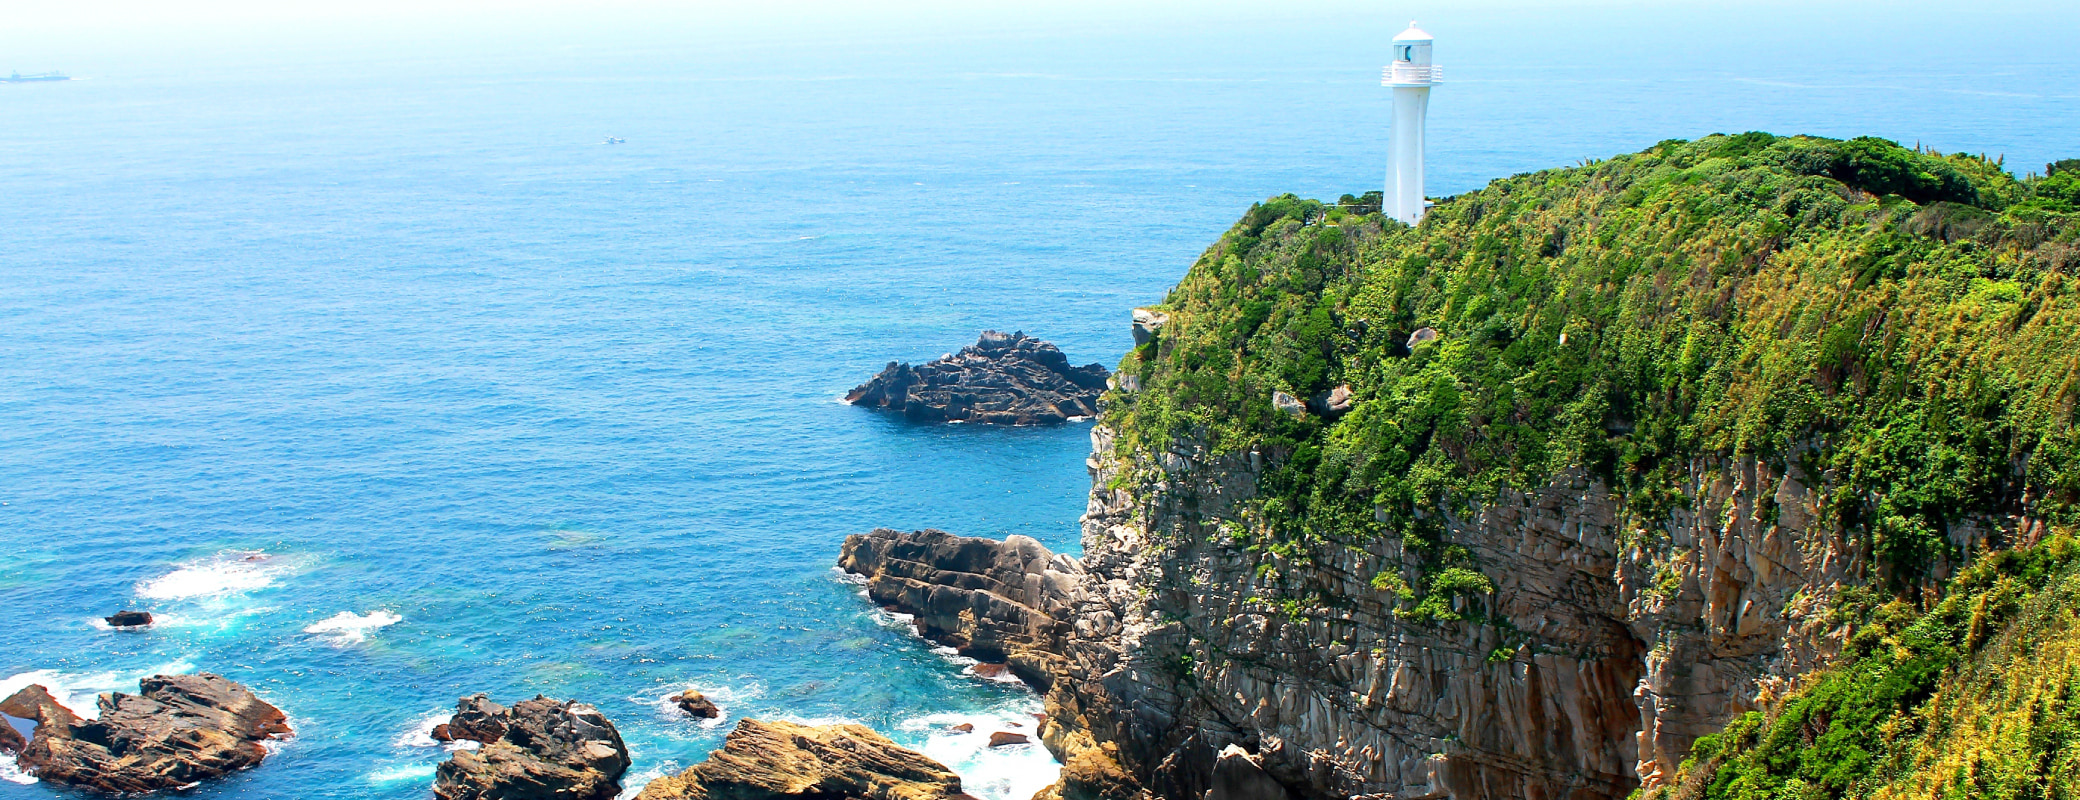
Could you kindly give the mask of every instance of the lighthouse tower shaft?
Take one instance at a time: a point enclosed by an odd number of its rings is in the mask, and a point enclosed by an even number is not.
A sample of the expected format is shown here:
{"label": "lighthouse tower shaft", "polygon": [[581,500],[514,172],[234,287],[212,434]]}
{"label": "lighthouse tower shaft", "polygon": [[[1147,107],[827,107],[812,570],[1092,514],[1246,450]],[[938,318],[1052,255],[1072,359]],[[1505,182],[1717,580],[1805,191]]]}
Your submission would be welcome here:
{"label": "lighthouse tower shaft", "polygon": [[1393,90],[1394,116],[1390,137],[1390,157],[1382,205],[1384,214],[1410,225],[1417,224],[1426,212],[1425,178],[1426,119],[1430,90],[1441,79],[1441,68],[1432,62],[1432,37],[1411,22],[1410,27],[1394,38],[1393,45],[1394,61],[1383,70],[1382,83]]}
{"label": "lighthouse tower shaft", "polygon": [[1383,212],[1411,226],[1419,222],[1426,210],[1425,185],[1425,137],[1427,106],[1431,88],[1398,86],[1393,89],[1394,115],[1390,148],[1390,160],[1384,196]]}

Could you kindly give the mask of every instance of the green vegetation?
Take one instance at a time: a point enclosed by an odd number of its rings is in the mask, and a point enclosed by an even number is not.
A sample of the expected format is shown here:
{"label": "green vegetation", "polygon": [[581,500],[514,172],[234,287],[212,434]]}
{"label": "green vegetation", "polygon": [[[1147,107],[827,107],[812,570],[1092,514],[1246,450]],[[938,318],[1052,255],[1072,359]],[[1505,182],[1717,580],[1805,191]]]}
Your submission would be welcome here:
{"label": "green vegetation", "polygon": [[[2080,374],[2080,219],[2055,208],[2076,171],[2055,165],[2049,176],[2019,182],[1986,158],[1915,152],[1875,138],[1844,141],[1750,133],[1662,145],[1586,166],[1516,176],[1439,204],[1418,229],[1288,196],[1257,205],[1197,262],[1164,303],[1172,322],[1121,365],[1144,389],[1115,397],[1106,416],[1131,451],[1187,437],[1221,452],[1261,451],[1272,465],[1249,528],[1257,547],[1295,558],[1315,544],[1397,536],[1436,569],[1479,567],[1445,540],[1436,513],[1579,468],[1624,492],[1634,534],[1650,538],[1668,511],[1686,502],[1678,487],[1695,456],[1757,456],[1835,475],[1832,520],[1872,544],[1895,579],[1911,579],[1950,548],[1945,532],[1963,516],[2031,509],[2054,522],[2080,521],[2080,437],[2071,423]],[[1341,383],[1353,388],[1358,405],[1342,419],[1296,418],[1273,407],[1274,391],[1309,399]],[[1426,326],[1440,337],[1408,347],[1411,332]]]}
{"label": "green vegetation", "polygon": [[2071,537],[2061,536],[2027,551],[2002,551],[1981,559],[1954,581],[1946,598],[1925,614],[1899,599],[1869,611],[1839,663],[1770,713],[1750,712],[1719,734],[1697,740],[1681,786],[1655,795],[1760,800],[1860,797],[1883,798],[2068,798],[2080,796],[2080,572],[2073,569],[2080,551]]}
{"label": "green vegetation", "polygon": [[[1325,549],[1399,539],[1409,567],[1371,581],[1414,624],[1490,624],[1513,636],[1476,601],[1495,584],[1441,520],[1507,492],[1533,489],[1575,472],[1621,493],[1627,542],[1656,549],[1671,511],[1687,507],[1686,479],[1706,459],[1753,457],[1815,477],[1826,524],[1873,553],[1868,583],[1837,610],[1857,633],[1846,657],[1776,706],[1699,743],[1681,798],[2075,797],[2080,780],[2080,581],[2065,533],[2028,552],[1962,553],[1951,530],[1965,520],[2026,514],[2061,532],[2080,524],[2080,284],[2080,159],[2017,180],[1992,159],[1910,150],[1880,139],[1834,140],[1753,133],[1662,143],[1639,154],[1508,178],[1442,203],[1415,229],[1384,220],[1355,197],[1331,205],[1284,196],[1257,205],[1198,260],[1162,305],[1170,321],[1121,365],[1141,390],[1114,394],[1105,415],[1126,452],[1157,452],[1189,440],[1220,454],[1258,453],[1266,465],[1256,500],[1224,534],[1268,556],[1260,572],[1271,577]],[[1348,386],[1357,403],[1341,416],[1280,411],[1274,394],[1321,399],[1333,387]],[[1275,602],[1293,617],[1324,601],[1298,588]],[[1958,565],[1978,555],[1946,591],[1927,593],[1939,565]],[[1679,587],[1672,572],[1647,589],[1672,595]]]}

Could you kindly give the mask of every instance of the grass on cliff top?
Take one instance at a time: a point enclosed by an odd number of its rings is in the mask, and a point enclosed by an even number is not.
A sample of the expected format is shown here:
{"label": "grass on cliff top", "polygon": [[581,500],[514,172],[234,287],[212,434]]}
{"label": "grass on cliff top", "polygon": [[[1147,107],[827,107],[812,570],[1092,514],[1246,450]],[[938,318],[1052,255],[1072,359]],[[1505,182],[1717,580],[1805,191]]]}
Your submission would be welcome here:
{"label": "grass on cliff top", "polygon": [[[1835,140],[1751,133],[1663,143],[1638,154],[1497,180],[1482,190],[1442,201],[1417,228],[1286,195],[1258,205],[1207,251],[1165,300],[1169,324],[1121,365],[1142,390],[1113,395],[1106,417],[1129,452],[1161,450],[1187,440],[1220,452],[1260,451],[1271,466],[1243,525],[1258,548],[1297,558],[1318,544],[1397,536],[1433,563],[1426,581],[1479,568],[1445,538],[1438,515],[1578,469],[1624,493],[1628,535],[1651,539],[1671,512],[1689,503],[1684,482],[1696,458],[1753,457],[1802,468],[1835,522],[1880,555],[1880,569],[1907,579],[1956,554],[1949,529],[1966,516],[2024,512],[2064,524],[2080,521],[2080,436],[2072,425],[2080,365],[2080,162],[2062,162],[2020,181],[1986,158],[1917,152],[1880,139]],[[1310,399],[1342,383],[1352,387],[1357,407],[1337,421],[1275,409],[1274,392]],[[1431,587],[1385,586],[1416,602]],[[1409,346],[1411,332],[1428,327],[1438,338]]]}

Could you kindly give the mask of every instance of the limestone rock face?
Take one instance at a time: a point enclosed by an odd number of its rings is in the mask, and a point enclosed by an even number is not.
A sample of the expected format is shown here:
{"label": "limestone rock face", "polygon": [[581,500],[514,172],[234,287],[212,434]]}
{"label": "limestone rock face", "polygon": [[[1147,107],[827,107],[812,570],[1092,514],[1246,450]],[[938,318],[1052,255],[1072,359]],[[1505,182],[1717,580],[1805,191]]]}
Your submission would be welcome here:
{"label": "limestone rock face", "polygon": [[239,684],[214,674],[155,676],[141,680],[140,694],[109,693],[98,698],[98,719],[82,720],[54,701],[41,686],[30,686],[0,704],[0,713],[37,722],[33,736],[22,749],[17,762],[26,772],[53,784],[83,788],[107,794],[134,794],[181,788],[260,764],[268,752],[261,742],[292,733],[282,712]]}
{"label": "limestone rock face", "polygon": [[1018,332],[1007,334],[986,330],[976,343],[946,357],[917,366],[891,362],[884,371],[845,395],[847,403],[896,410],[915,421],[964,421],[1016,425],[1059,424],[1071,417],[1094,415],[1110,374],[1100,363],[1074,367],[1056,346]]}
{"label": "limestone rock face", "polygon": [[[1093,430],[1092,495],[1084,520],[1082,559],[1054,556],[1019,536],[999,543],[928,531],[848,537],[841,565],[867,578],[870,598],[916,616],[922,633],[981,657],[999,651],[1047,698],[1040,738],[1065,766],[1047,800],[1204,800],[1209,792],[1264,794],[1260,773],[1297,800],[1351,797],[1612,800],[1670,777],[1693,742],[1832,658],[1850,632],[1827,621],[1833,597],[1856,582],[1869,555],[1827,522],[1818,505],[1831,487],[1793,465],[1702,458],[1688,466],[1688,506],[1642,530],[1610,488],[1579,473],[1562,473],[1534,491],[1512,492],[1437,520],[1449,542],[1466,547],[1495,590],[1458,597],[1454,619],[1411,619],[1396,594],[1373,583],[1424,585],[1423,560],[1390,537],[1358,544],[1326,543],[1284,557],[1249,547],[1245,510],[1269,459],[1258,453],[1212,454],[1192,442],[1174,442],[1167,452],[1127,455],[1102,426]],[[1994,541],[2023,541],[2036,529],[2019,520],[1979,520],[1958,526],[1953,536],[1969,553]],[[1929,580],[1946,579],[1950,566],[1938,564]]]}
{"label": "limestone rock face", "polygon": [[743,719],[726,739],[723,748],[681,774],[652,781],[636,800],[830,800],[834,798],[858,798],[862,800],[930,800],[964,798],[959,777],[944,766],[919,753],[905,749],[865,727],[857,725],[808,726],[785,722]]}
{"label": "limestone rock face", "polygon": [[610,720],[589,704],[536,697],[506,709],[479,695],[462,699],[448,728],[458,738],[473,738],[491,729],[483,717],[495,717],[500,735],[477,750],[460,750],[437,768],[434,790],[436,800],[610,800],[621,792],[619,780],[630,764],[627,748]]}

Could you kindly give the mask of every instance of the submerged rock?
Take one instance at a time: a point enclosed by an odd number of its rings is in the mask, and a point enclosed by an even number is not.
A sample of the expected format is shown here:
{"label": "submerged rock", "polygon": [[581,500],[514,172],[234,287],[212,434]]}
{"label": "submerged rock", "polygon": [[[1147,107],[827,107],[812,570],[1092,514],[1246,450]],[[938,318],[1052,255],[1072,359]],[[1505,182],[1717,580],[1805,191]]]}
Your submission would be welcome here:
{"label": "submerged rock", "polygon": [[1074,367],[1056,346],[1018,332],[1008,334],[985,330],[977,343],[949,356],[918,366],[892,362],[878,375],[846,394],[846,403],[895,410],[916,421],[964,421],[1016,425],[1057,424],[1078,416],[1094,416],[1110,373],[1098,363]]}
{"label": "submerged rock", "polygon": [[650,782],[636,800],[832,800],[836,798],[864,798],[874,800],[932,800],[936,798],[965,798],[959,777],[943,765],[919,753],[901,747],[862,725],[809,726],[786,722],[743,719],[726,739],[723,747],[701,763],[677,775]]}
{"label": "submerged rock", "polygon": [[481,694],[459,700],[457,716],[447,724],[455,738],[474,738],[493,729],[488,723],[495,720],[500,735],[479,749],[459,751],[437,768],[433,794],[440,800],[610,800],[621,792],[619,780],[630,764],[627,748],[612,723],[592,705],[537,696],[505,710]]}
{"label": "submerged rock", "polygon": [[699,691],[689,689],[671,696],[667,699],[689,716],[705,719],[720,718],[721,710]]}
{"label": "submerged rock", "polygon": [[104,618],[105,622],[113,628],[129,628],[151,626],[155,619],[149,612],[126,610]]}
{"label": "submerged rock", "polygon": [[268,753],[262,742],[292,733],[282,712],[237,683],[213,674],[153,676],[140,681],[140,694],[109,693],[98,698],[98,719],[83,720],[55,701],[42,686],[29,686],[0,704],[0,713],[37,722],[33,736],[22,749],[17,762],[23,770],[46,782],[112,794],[133,794],[181,788],[260,764]]}

